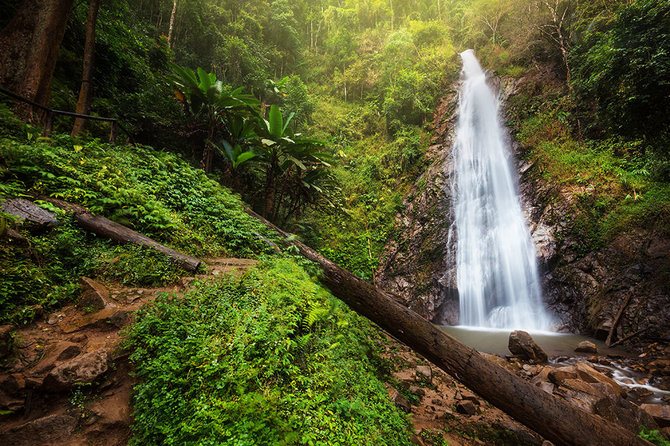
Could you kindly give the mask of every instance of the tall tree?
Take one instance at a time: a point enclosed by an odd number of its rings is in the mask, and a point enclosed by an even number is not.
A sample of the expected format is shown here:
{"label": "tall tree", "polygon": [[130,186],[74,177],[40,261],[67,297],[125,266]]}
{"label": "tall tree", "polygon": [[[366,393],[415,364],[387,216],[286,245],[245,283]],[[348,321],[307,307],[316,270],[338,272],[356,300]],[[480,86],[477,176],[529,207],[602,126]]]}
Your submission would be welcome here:
{"label": "tall tree", "polygon": [[[52,79],[58,53],[65,31],[68,16],[74,0],[24,0],[22,4],[10,22],[0,33],[0,85],[13,91],[43,106],[49,106]],[[25,119],[33,119],[33,111],[31,107],[24,104],[17,107],[17,114]]]}
{"label": "tall tree", "polygon": [[169,24],[168,39],[168,43],[171,48],[173,47],[172,39],[173,33],[174,21],[176,13],[177,5],[177,0],[173,0],[173,6],[170,18]]}
{"label": "tall tree", "polygon": [[[95,31],[100,0],[90,0],[86,29],[86,36],[84,49],[82,79],[78,100],[76,108],[76,112],[82,114],[89,114],[92,100],[92,78],[94,62]],[[75,121],[72,132],[72,136],[76,136],[84,130],[87,120],[78,118]]]}

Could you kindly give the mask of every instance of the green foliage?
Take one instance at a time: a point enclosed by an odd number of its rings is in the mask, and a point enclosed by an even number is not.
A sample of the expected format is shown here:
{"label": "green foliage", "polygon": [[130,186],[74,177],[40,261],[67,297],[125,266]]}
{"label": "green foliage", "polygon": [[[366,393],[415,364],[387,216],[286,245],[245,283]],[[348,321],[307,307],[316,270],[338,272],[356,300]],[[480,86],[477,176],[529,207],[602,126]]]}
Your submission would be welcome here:
{"label": "green foliage", "polygon": [[215,254],[225,252],[238,255],[248,255],[269,250],[269,246],[253,233],[265,234],[272,239],[262,224],[246,214],[238,198],[205,176],[203,172],[193,168],[173,154],[157,151],[147,146],[113,146],[92,141],[81,146],[69,137],[60,136],[51,144],[41,143],[23,144],[10,140],[1,140],[0,155],[10,170],[3,172],[3,181],[18,181],[30,192],[43,194],[85,206],[95,212],[126,225],[178,249],[197,255]]}
{"label": "green foliage", "polygon": [[373,335],[369,324],[349,311],[291,261],[266,262],[243,278],[224,278],[217,282],[201,282],[183,298],[166,295],[141,311],[129,334],[129,344],[140,381],[136,387],[134,444],[230,444],[245,445],[268,444],[353,444],[392,445],[409,444],[408,420],[388,399],[386,389],[377,375],[375,344],[368,339]]}
{"label": "green foliage", "polygon": [[646,440],[657,446],[670,446],[670,442],[663,437],[658,430],[650,430],[645,427],[644,426],[638,436],[641,438]]}
{"label": "green foliage", "polygon": [[572,59],[576,67],[575,85],[584,100],[595,98],[598,105],[598,114],[606,126],[619,134],[636,138],[645,138],[666,155],[670,153],[667,148],[670,140],[666,118],[670,113],[670,4],[653,0],[638,0],[620,9],[612,21],[608,23],[592,23],[585,32],[581,44],[573,48]]}
{"label": "green foliage", "polygon": [[34,315],[34,306],[39,305],[46,310],[51,310],[79,296],[78,278],[83,275],[121,282],[128,285],[155,286],[170,284],[183,273],[166,257],[152,250],[131,246],[120,246],[87,234],[77,226],[69,215],[62,212],[59,216],[60,224],[50,232],[31,239],[31,249],[29,253],[23,249],[9,245],[0,245],[0,267],[3,272],[3,279],[0,283],[0,322],[29,323]]}

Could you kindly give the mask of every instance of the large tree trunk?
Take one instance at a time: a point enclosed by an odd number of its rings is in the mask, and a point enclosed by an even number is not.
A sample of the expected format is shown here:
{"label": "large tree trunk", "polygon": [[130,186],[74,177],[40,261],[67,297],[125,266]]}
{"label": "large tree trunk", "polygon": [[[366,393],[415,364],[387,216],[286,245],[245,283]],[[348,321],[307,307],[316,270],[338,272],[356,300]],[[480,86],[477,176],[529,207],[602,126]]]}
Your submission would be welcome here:
{"label": "large tree trunk", "polygon": [[[651,445],[634,433],[612,424],[602,418],[585,412],[527,382],[481,356],[478,352],[466,346],[411,310],[398,303],[392,296],[353,275],[300,242],[292,241],[304,257],[320,265],[323,272],[322,281],[333,293],[358,313],[366,317],[422,355],[485,399],[546,438],[561,445],[591,445],[614,446]],[[250,214],[260,219],[284,236],[288,235],[258,215],[248,210]]]}
{"label": "large tree trunk", "polygon": [[[83,63],[82,80],[76,109],[76,113],[83,114],[89,114],[92,100],[92,79],[94,63],[95,31],[100,0],[91,0],[90,2],[86,28],[86,35],[83,59]],[[76,117],[72,132],[72,136],[79,135],[85,128],[87,120]]]}
{"label": "large tree trunk", "polygon": [[[12,20],[0,33],[0,85],[44,106],[49,106],[52,78],[59,50],[66,28],[68,16],[74,0],[24,0]],[[32,107],[26,104],[19,104],[16,110],[17,114],[24,119],[32,120],[34,115]]]}

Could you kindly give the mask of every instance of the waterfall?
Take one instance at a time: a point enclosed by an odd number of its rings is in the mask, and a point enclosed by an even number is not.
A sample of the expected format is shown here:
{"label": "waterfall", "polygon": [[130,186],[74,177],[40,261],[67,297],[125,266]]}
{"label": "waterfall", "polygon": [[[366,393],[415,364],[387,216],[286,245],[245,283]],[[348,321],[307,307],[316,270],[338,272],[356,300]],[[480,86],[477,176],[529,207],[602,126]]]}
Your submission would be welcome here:
{"label": "waterfall", "polygon": [[535,330],[548,330],[551,320],[544,308],[536,261],[536,253],[523,217],[516,181],[512,173],[513,157],[499,118],[497,97],[487,82],[486,76],[472,50],[461,53],[463,63],[456,139],[454,147],[455,171],[453,190],[455,218],[457,277],[461,325],[496,328]]}

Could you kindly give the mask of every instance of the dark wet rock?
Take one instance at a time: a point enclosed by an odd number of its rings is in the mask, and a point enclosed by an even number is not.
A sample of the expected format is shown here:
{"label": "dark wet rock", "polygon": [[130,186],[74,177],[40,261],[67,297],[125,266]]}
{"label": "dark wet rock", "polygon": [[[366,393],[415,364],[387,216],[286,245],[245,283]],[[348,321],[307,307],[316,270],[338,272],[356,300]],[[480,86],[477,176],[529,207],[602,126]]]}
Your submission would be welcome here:
{"label": "dark wet rock", "polygon": [[[589,242],[585,237],[580,217],[591,211],[589,200],[596,200],[597,191],[590,186],[551,184],[540,174],[541,165],[522,160],[518,167],[522,206],[537,253],[547,305],[556,317],[558,331],[593,334],[604,340],[629,289],[633,289],[634,296],[624,315],[644,315],[644,317],[626,317],[630,332],[646,329],[643,334],[630,342],[664,338],[670,342],[670,292],[666,273],[670,267],[670,237],[651,228],[633,228],[608,239],[602,245],[585,252]],[[454,246],[456,237],[450,231],[453,215],[450,205],[451,193],[450,183],[454,174],[451,153],[454,134],[456,95],[452,94],[439,105],[434,126],[439,139],[428,151],[430,166],[417,181],[411,192],[404,200],[404,209],[396,218],[395,227],[397,236],[387,244],[376,279],[379,286],[395,295],[400,302],[436,323],[458,324],[459,316],[455,269]],[[505,100],[517,94],[530,94],[531,81],[500,80],[503,114],[513,110],[513,101]],[[529,149],[513,142],[513,148],[521,160],[527,159]],[[622,328],[618,327],[617,338],[623,338]]]}
{"label": "dark wet rock", "polygon": [[548,358],[546,353],[539,347],[527,332],[519,330],[516,330],[510,333],[508,345],[509,351],[527,360],[537,362],[546,362]]}
{"label": "dark wet rock", "polygon": [[0,444],[16,446],[31,446],[43,444],[61,444],[71,436],[74,431],[77,424],[77,419],[69,415],[51,415],[33,420],[4,432],[0,433]]}
{"label": "dark wet rock", "polygon": [[83,355],[72,360],[61,364],[54,368],[45,378],[42,386],[44,390],[52,392],[59,392],[71,387],[76,384],[89,383],[93,382],[106,373],[110,365],[110,359],[109,354],[105,349],[101,349]]}
{"label": "dark wet rock", "polygon": [[448,242],[452,216],[450,183],[454,173],[451,149],[453,142],[453,127],[456,122],[454,111],[457,105],[457,95],[455,87],[453,92],[443,99],[439,105],[435,121],[436,132],[440,135],[439,143],[432,145],[426,155],[431,164],[416,182],[410,193],[403,200],[403,211],[396,216],[395,227],[396,237],[388,242],[385,248],[375,282],[381,288],[390,293],[399,301],[426,318],[440,324],[457,324],[459,318],[454,256],[455,252]]}
{"label": "dark wet rock", "polygon": [[471,416],[476,414],[477,413],[477,409],[473,402],[468,400],[461,400],[463,401],[459,401],[456,405],[456,408],[457,412],[466,415]]}
{"label": "dark wet rock", "polygon": [[597,353],[597,347],[594,342],[586,341],[587,340],[580,342],[576,348],[575,347],[575,352],[596,353]]}

